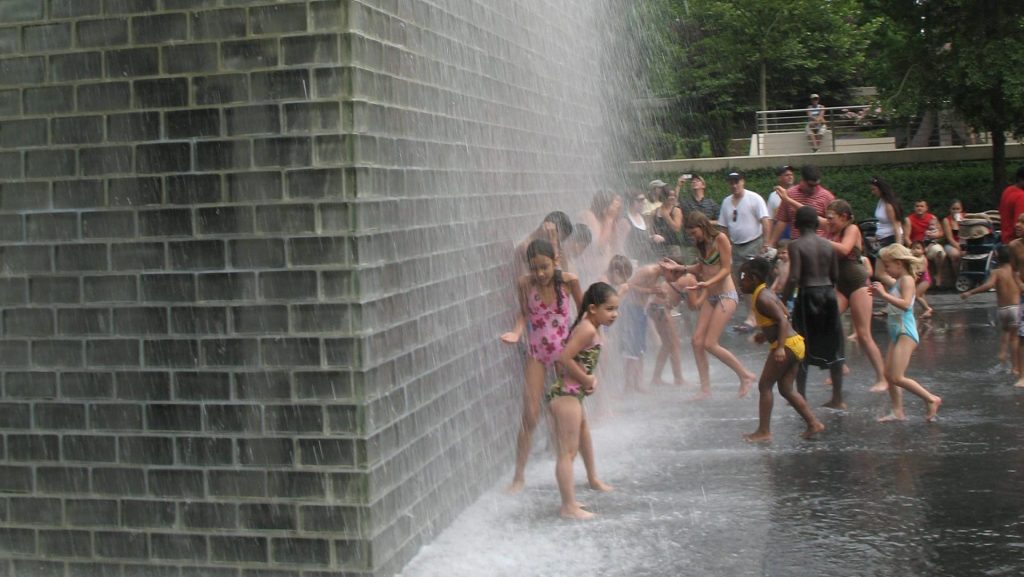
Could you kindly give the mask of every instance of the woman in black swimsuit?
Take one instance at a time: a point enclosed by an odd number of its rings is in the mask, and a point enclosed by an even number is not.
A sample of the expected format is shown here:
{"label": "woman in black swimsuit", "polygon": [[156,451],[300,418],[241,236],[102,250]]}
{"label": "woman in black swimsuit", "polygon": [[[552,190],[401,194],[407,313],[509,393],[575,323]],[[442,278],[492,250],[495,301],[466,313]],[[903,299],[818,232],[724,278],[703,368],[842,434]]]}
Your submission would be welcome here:
{"label": "woman in black swimsuit", "polygon": [[849,307],[858,342],[870,361],[876,373],[876,383],[869,389],[875,393],[888,390],[888,384],[885,378],[883,358],[871,334],[871,318],[873,302],[868,289],[869,273],[862,260],[863,250],[863,242],[861,232],[857,226],[852,225],[852,210],[848,202],[838,199],[829,204],[826,211],[826,218],[829,224],[829,238],[839,260],[839,271],[836,289],[840,315]]}

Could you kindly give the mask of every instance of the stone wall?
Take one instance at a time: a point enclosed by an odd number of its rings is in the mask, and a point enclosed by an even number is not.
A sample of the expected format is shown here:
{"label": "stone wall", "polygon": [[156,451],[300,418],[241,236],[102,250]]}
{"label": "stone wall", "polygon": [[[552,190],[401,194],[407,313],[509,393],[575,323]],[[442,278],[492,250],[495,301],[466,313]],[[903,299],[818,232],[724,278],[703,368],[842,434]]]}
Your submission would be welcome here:
{"label": "stone wall", "polygon": [[497,336],[511,324],[510,245],[552,208],[574,206],[595,172],[601,113],[591,93],[596,38],[585,33],[591,1],[529,0],[3,0],[0,4],[0,439],[0,576],[74,576],[288,577],[394,573],[430,538],[509,468],[520,393],[520,351],[498,345]]}

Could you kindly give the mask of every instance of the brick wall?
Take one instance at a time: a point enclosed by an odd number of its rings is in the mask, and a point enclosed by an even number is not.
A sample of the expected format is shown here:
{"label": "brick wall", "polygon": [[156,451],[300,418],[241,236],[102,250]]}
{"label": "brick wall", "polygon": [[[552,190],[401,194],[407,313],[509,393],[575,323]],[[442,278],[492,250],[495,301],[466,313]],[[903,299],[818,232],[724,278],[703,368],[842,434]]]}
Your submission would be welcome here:
{"label": "brick wall", "polygon": [[510,322],[510,244],[554,207],[572,207],[595,172],[600,110],[590,94],[595,39],[579,32],[591,2],[476,0],[429,2],[422,0],[2,0],[0,18],[0,575],[145,575],[287,577],[392,573],[510,466],[521,376],[519,353],[496,342]]}

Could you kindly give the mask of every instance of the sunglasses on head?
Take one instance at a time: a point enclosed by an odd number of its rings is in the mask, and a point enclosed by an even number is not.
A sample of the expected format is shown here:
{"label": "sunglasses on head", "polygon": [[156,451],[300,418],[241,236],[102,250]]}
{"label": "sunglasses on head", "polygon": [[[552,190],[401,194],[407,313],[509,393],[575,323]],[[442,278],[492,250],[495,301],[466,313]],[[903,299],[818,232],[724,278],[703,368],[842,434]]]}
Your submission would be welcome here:
{"label": "sunglasses on head", "polygon": [[735,222],[737,221],[738,210],[736,209],[734,209],[732,217],[732,221]]}

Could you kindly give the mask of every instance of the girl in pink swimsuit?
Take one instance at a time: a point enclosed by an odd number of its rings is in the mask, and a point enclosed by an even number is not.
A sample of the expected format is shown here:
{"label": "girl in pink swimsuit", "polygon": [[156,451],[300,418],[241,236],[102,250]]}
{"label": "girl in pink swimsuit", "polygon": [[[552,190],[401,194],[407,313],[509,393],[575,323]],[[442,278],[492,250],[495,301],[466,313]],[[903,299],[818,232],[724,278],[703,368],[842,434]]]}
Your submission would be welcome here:
{"label": "girl in pink swimsuit", "polygon": [[619,300],[616,292],[608,283],[598,282],[590,286],[583,297],[581,312],[572,328],[570,336],[559,356],[557,377],[548,396],[558,438],[558,452],[555,474],[561,498],[560,516],[577,520],[591,518],[593,514],[583,509],[575,499],[574,488],[573,462],[578,451],[582,452],[584,435],[589,439],[589,432],[582,404],[583,398],[593,392],[597,383],[594,374],[601,348],[600,326],[611,326],[617,317]]}
{"label": "girl in pink swimsuit", "polygon": [[[536,239],[529,244],[525,253],[530,272],[519,278],[517,285],[520,307],[513,330],[501,335],[501,341],[511,344],[519,342],[524,330],[528,330],[528,352],[524,369],[525,375],[524,399],[521,426],[518,436],[514,477],[507,491],[511,493],[519,492],[523,488],[525,468],[532,444],[532,436],[538,420],[546,376],[561,353],[569,333],[569,294],[578,310],[582,299],[578,277],[560,270],[553,246],[548,240]],[[589,429],[581,438],[581,455],[586,466],[591,487],[600,490],[607,490],[605,484],[597,477],[594,469]]]}

